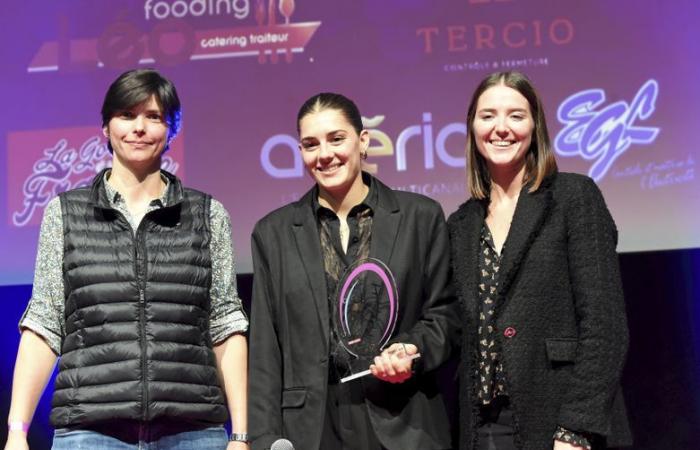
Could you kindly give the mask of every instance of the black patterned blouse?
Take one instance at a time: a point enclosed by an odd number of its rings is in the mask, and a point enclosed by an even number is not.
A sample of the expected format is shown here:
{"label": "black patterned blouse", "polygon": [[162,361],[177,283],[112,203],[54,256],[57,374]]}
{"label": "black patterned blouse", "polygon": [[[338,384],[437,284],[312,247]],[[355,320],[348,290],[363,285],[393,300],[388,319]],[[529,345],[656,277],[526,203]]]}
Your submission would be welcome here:
{"label": "black patterned blouse", "polygon": [[[505,250],[505,244],[502,248],[500,254],[496,251],[492,236],[488,227],[485,222],[481,230],[478,268],[480,276],[478,298],[481,307],[480,312],[478,330],[479,341],[478,346],[478,375],[480,383],[477,398],[482,405],[488,405],[498,396],[507,396],[505,375],[496,344],[495,317],[494,310],[498,287],[498,277],[502,256]],[[553,438],[582,448],[586,450],[591,450],[591,443],[584,435],[559,426],[556,431]]]}
{"label": "black patterned blouse", "polygon": [[478,293],[479,302],[481,306],[480,310],[478,332],[479,339],[478,346],[479,358],[478,368],[480,384],[477,396],[481,404],[488,405],[497,395],[506,395],[505,383],[502,364],[499,360],[500,356],[496,349],[495,334],[495,322],[494,309],[498,284],[498,274],[502,257],[496,252],[492,237],[488,228],[485,223],[481,231],[479,260],[478,267],[480,278]]}

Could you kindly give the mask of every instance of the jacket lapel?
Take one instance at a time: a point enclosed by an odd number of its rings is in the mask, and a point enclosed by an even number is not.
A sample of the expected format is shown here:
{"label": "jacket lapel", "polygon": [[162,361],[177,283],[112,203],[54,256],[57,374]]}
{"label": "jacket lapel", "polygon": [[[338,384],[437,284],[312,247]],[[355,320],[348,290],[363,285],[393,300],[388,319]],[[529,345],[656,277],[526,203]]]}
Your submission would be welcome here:
{"label": "jacket lapel", "polygon": [[477,306],[478,302],[472,301],[477,294],[478,274],[477,270],[480,247],[480,234],[485,214],[483,203],[475,200],[471,200],[461,208],[451,227],[451,233],[452,245],[455,250],[453,264],[456,278],[461,282],[457,284],[464,289],[460,296],[464,300],[463,308],[468,317],[475,321],[477,315]]}
{"label": "jacket lapel", "polygon": [[527,193],[528,185],[524,186],[517,203],[516,208],[510,228],[504,247],[503,260],[500,267],[497,307],[504,301],[523,259],[542,226],[546,218],[552,203],[552,193],[543,182],[537,192]]}
{"label": "jacket lapel", "polygon": [[374,178],[372,183],[376,183],[376,187],[378,191],[378,205],[374,213],[372,225],[372,233],[370,247],[370,256],[379,260],[389,266],[390,261],[397,236],[401,217],[399,206],[394,193],[381,182]]}
{"label": "jacket lapel", "polygon": [[317,224],[311,207],[312,201],[311,195],[315,195],[315,189],[312,189],[296,203],[293,231],[298,252],[303,265],[310,288],[310,295],[313,297],[324,338],[324,345],[328,346],[329,338],[329,310],[327,288],[321,248]]}

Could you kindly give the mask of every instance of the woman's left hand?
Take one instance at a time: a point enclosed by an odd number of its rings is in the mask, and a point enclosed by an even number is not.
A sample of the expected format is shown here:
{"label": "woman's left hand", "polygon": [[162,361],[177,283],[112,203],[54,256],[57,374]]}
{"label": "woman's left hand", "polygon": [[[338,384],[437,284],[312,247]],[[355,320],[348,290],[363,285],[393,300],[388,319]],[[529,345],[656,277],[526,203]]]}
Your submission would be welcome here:
{"label": "woman's left hand", "polygon": [[239,441],[230,441],[227,446],[226,450],[249,450],[249,447],[248,443]]}
{"label": "woman's left hand", "polygon": [[401,383],[412,377],[412,365],[413,359],[408,357],[418,354],[418,349],[414,344],[394,343],[383,351],[381,355],[374,358],[374,364],[370,365],[370,370],[373,375],[381,380],[392,383]]}
{"label": "woman's left hand", "polygon": [[569,443],[563,442],[558,440],[554,440],[554,443],[553,450],[584,450],[584,447],[573,445]]}

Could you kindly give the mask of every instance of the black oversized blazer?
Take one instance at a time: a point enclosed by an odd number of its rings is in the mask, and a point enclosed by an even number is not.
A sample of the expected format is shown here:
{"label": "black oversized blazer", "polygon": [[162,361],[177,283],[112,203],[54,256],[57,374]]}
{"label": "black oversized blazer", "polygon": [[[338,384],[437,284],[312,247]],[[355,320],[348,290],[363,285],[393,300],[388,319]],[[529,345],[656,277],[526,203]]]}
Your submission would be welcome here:
{"label": "black oversized blazer", "polygon": [[[281,437],[288,438],[298,449],[314,450],[319,448],[326,401],[329,347],[329,309],[325,275],[318,229],[311,201],[318,191],[314,187],[300,200],[271,213],[256,224],[252,238],[254,275],[250,343],[249,400],[249,429],[254,450],[269,448],[272,442]],[[416,344],[422,354],[413,377],[402,384],[384,383],[370,376],[354,382],[362,383],[371,422],[383,446],[390,449],[415,450],[447,449],[451,447],[447,419],[434,371],[450,354],[459,325],[458,307],[450,283],[449,242],[444,215],[439,205],[426,197],[411,193],[394,191],[373,178],[378,195],[373,217],[370,256],[386,262],[398,283],[399,313],[394,340]]]}
{"label": "black oversized blazer", "polygon": [[[616,251],[617,231],[598,188],[590,178],[575,174],[559,173],[548,177],[536,192],[529,194],[527,185],[520,194],[505,245],[499,273],[499,283],[495,308],[496,322],[496,346],[500,348],[507,386],[516,419],[518,448],[537,450],[551,449],[556,425],[600,435],[603,447],[629,443],[630,436],[619,388],[619,380],[625,358],[628,341],[625,309]],[[477,364],[478,290],[479,277],[477,272],[480,232],[484,222],[487,202],[471,199],[461,206],[448,220],[455,277],[466,326],[462,341],[460,373],[460,449],[475,449]]]}

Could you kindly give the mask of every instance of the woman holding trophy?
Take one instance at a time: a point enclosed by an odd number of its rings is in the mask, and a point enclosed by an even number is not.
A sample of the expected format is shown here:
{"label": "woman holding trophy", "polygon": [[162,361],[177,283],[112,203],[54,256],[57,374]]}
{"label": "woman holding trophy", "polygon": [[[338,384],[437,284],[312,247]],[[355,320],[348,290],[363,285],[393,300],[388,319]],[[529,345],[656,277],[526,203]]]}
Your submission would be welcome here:
{"label": "woman holding trophy", "polygon": [[[450,355],[459,323],[456,306],[450,287],[449,247],[447,229],[440,205],[424,196],[393,190],[361,169],[371,140],[355,104],[343,95],[322,92],[306,101],[299,111],[297,122],[303,163],[316,184],[299,200],[272,212],[257,223],[252,236],[254,279],[252,307],[249,412],[252,449],[267,449],[276,439],[285,438],[302,449],[405,449],[438,450],[451,448],[448,422],[434,372]],[[359,371],[369,368],[371,376],[357,377]]]}

